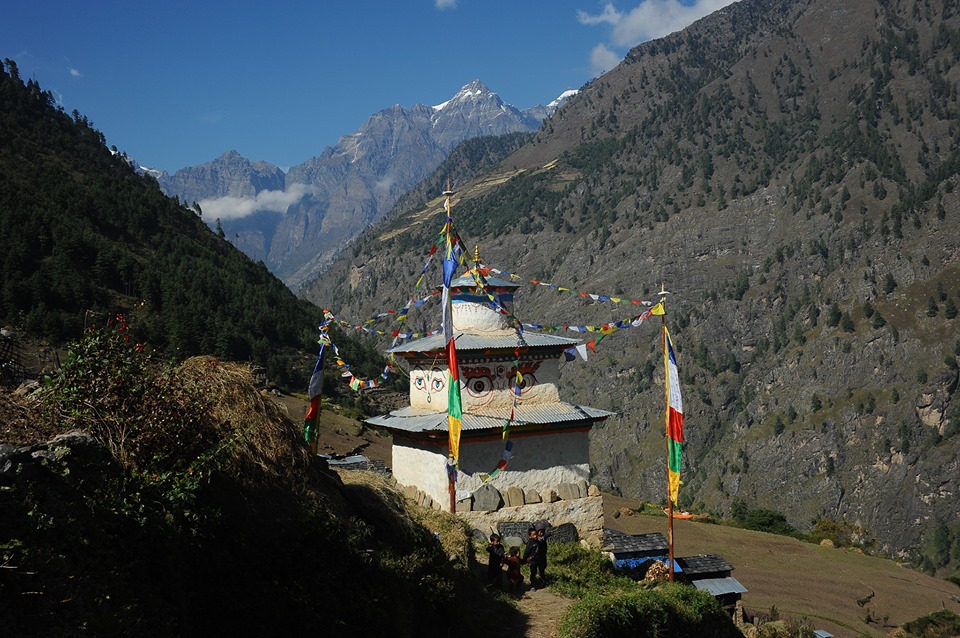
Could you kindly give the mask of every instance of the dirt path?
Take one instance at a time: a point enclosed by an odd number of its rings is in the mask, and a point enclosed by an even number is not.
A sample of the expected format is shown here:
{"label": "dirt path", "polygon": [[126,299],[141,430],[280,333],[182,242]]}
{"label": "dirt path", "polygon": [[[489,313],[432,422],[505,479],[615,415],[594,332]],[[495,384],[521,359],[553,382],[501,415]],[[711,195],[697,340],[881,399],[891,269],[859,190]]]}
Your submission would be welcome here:
{"label": "dirt path", "polygon": [[503,635],[507,638],[552,638],[556,636],[559,622],[566,610],[574,601],[568,598],[555,594],[547,589],[528,591],[518,602],[518,606],[524,617],[525,622],[517,626],[505,626]]}

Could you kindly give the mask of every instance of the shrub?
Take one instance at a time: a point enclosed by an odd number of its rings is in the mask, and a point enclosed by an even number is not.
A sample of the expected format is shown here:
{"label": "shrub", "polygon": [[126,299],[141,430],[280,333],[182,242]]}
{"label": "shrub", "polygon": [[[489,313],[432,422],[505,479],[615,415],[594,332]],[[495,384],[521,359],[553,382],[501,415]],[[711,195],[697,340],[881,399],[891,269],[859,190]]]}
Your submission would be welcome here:
{"label": "shrub", "polygon": [[733,638],[741,635],[716,599],[687,585],[667,583],[649,591],[635,586],[605,594],[591,594],[570,607],[561,620],[557,634],[562,638],[602,638],[608,636],[658,637],[663,636],[697,636],[707,638]]}
{"label": "shrub", "polygon": [[48,380],[44,395],[45,413],[62,429],[79,429],[88,431],[125,466],[143,471],[158,472],[188,469],[196,458],[211,448],[216,440],[214,429],[204,426],[209,406],[208,394],[195,383],[184,383],[171,368],[156,360],[144,344],[131,340],[125,315],[117,315],[103,328],[90,328],[79,341],[71,345],[69,357],[55,378]]}
{"label": "shrub", "polygon": [[743,522],[744,527],[748,529],[784,535],[792,535],[796,530],[787,521],[783,514],[774,510],[764,509],[751,509],[747,514]]}
{"label": "shrub", "polygon": [[550,545],[550,587],[558,593],[573,598],[581,598],[588,592],[603,591],[633,585],[634,581],[626,576],[618,575],[606,555],[596,550],[589,550],[575,543],[555,543]]}
{"label": "shrub", "polygon": [[932,638],[946,638],[960,633],[960,616],[948,610],[941,610],[906,623],[902,627],[908,637],[920,636]]}

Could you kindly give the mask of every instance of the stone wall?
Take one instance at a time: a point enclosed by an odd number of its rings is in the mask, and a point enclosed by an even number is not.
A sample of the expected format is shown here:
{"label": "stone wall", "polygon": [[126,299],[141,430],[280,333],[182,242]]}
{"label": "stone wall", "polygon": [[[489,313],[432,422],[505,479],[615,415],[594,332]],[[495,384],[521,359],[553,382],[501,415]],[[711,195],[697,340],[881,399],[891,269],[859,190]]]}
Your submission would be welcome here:
{"label": "stone wall", "polygon": [[[530,489],[524,490],[517,486],[509,486],[502,492],[488,482],[467,498],[457,500],[456,515],[471,525],[478,537],[486,538],[493,532],[499,532],[503,523],[533,523],[545,521],[553,528],[568,524],[576,528],[580,540],[593,547],[602,545],[604,520],[602,496],[598,488],[581,480],[575,483],[562,483],[554,487],[541,490]],[[414,486],[401,486],[405,496],[419,505],[440,510],[446,510],[446,503],[435,500]]]}

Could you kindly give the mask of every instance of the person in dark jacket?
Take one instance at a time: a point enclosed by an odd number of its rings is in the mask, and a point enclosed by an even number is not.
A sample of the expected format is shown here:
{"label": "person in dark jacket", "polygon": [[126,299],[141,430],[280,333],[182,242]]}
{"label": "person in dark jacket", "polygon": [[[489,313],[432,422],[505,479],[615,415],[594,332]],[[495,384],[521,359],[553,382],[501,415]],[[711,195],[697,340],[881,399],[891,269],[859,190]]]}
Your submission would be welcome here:
{"label": "person in dark jacket", "polygon": [[544,528],[539,528],[537,531],[537,544],[538,548],[533,563],[533,568],[531,572],[531,584],[536,576],[541,588],[546,586],[546,576],[545,572],[547,565],[547,547],[546,532]]}
{"label": "person in dark jacket", "polygon": [[534,578],[535,571],[536,569],[535,564],[537,553],[539,549],[537,538],[537,530],[533,527],[528,528],[528,537],[522,559],[523,563],[530,566],[530,580],[531,586],[535,591],[536,585]]}
{"label": "person in dark jacket", "polygon": [[488,573],[487,571],[488,584],[500,588],[502,579],[502,567],[505,557],[505,552],[499,535],[495,533],[490,535],[490,543],[487,548],[488,556]]}

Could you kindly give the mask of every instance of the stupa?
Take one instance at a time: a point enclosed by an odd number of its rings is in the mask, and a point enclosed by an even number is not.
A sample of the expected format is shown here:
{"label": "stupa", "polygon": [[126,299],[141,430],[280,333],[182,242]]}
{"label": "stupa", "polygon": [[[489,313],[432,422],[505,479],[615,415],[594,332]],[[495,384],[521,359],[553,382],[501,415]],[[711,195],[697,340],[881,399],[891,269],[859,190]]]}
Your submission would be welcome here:
{"label": "stupa", "polygon": [[[519,331],[509,317],[517,284],[493,277],[482,266],[477,248],[472,269],[450,283],[452,319],[461,386],[462,418],[459,465],[455,478],[457,503],[469,502],[471,494],[489,480],[501,491],[509,486],[540,490],[566,483],[589,482],[590,474],[588,435],[594,424],[615,414],[609,411],[561,401],[558,385],[562,353],[578,344],[578,340],[549,334]],[[371,425],[392,433],[392,472],[399,484],[416,487],[439,503],[449,502],[447,391],[449,377],[443,334],[434,334],[391,348],[388,353],[404,361],[410,374],[409,406],[366,420]],[[517,361],[522,381],[515,390]],[[504,427],[508,425],[508,445],[504,443]]]}

